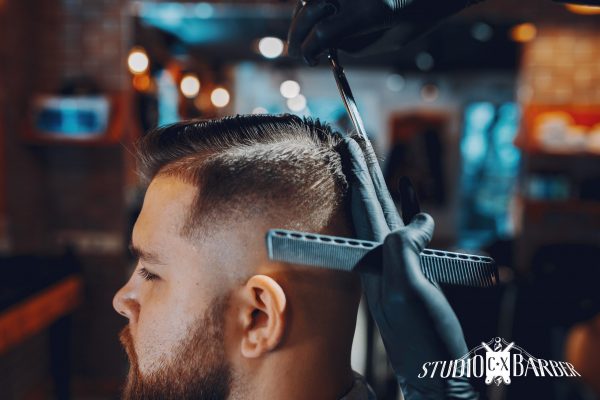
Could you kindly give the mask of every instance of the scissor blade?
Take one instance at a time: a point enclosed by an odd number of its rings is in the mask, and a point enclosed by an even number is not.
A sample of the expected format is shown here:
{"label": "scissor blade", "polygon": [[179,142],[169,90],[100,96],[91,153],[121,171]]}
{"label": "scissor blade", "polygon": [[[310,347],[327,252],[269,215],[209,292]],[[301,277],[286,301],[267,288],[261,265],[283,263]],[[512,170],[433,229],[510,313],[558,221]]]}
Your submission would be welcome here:
{"label": "scissor blade", "polygon": [[354,127],[359,134],[368,142],[368,139],[364,125],[359,113],[350,87],[345,75],[343,68],[339,63],[337,57],[337,51],[334,49],[330,49],[328,56],[331,64],[335,80],[346,109]]}

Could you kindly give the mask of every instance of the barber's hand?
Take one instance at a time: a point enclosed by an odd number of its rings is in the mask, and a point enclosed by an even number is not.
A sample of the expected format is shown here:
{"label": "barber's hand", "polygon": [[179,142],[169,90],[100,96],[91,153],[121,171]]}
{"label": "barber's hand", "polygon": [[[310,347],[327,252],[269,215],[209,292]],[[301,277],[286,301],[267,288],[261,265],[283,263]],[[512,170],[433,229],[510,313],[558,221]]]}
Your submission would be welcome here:
{"label": "barber's hand", "polygon": [[417,378],[424,362],[458,359],[468,352],[460,324],[454,312],[441,291],[423,275],[420,262],[420,253],[431,239],[434,226],[432,218],[428,214],[418,213],[419,207],[411,186],[406,181],[401,188],[403,216],[412,219],[408,225],[404,226],[389,195],[379,169],[372,168],[375,159],[371,149],[362,144],[362,148],[355,140],[346,137],[345,147],[342,152],[344,158],[349,161],[349,174],[353,220],[358,238],[383,242],[383,256],[380,274],[362,274],[362,281],[370,311],[379,329],[388,355],[406,399],[476,399],[477,395],[466,379]]}
{"label": "barber's hand", "polygon": [[294,57],[302,57],[311,65],[316,64],[318,56],[329,48],[334,47],[350,52],[356,52],[375,43],[387,32],[395,28],[391,36],[378,51],[389,51],[401,46],[412,39],[424,33],[443,19],[461,10],[471,3],[479,0],[308,0],[304,1],[300,0],[294,12],[288,35],[288,53]]}

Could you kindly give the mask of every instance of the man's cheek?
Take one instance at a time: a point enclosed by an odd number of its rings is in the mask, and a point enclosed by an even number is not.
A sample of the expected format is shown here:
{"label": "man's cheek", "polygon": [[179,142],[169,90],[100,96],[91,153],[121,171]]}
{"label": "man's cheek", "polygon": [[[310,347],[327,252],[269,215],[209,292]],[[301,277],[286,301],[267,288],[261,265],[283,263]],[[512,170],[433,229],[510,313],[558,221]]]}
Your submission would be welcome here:
{"label": "man's cheek", "polygon": [[148,373],[159,367],[159,365],[168,359],[168,355],[172,353],[172,349],[176,342],[173,337],[174,331],[169,328],[168,324],[153,322],[147,324],[141,323],[139,327],[138,340],[136,347],[140,371],[144,374]]}
{"label": "man's cheek", "polygon": [[149,307],[141,310],[137,328],[137,339],[136,348],[140,370],[144,373],[151,371],[161,363],[169,360],[169,355],[173,353],[173,350],[186,334],[182,330],[186,325],[184,321],[177,315],[176,309],[167,307],[165,303],[154,308]]}

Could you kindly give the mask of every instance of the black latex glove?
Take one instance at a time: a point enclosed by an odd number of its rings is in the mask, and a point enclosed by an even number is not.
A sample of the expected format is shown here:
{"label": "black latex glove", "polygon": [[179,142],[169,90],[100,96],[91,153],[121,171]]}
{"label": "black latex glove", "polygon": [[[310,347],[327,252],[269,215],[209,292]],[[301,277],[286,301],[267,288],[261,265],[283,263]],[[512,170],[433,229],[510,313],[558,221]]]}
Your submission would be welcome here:
{"label": "black latex glove", "polygon": [[361,277],[369,308],[381,334],[387,354],[401,386],[405,399],[476,399],[477,395],[466,379],[421,379],[416,376],[422,371],[422,364],[429,361],[450,360],[459,358],[468,352],[460,324],[454,312],[441,291],[422,274],[419,254],[431,239],[434,226],[432,218],[424,213],[413,214],[420,209],[411,186],[405,180],[402,187],[403,213],[412,220],[404,227],[387,190],[379,169],[373,167],[376,160],[371,148],[363,145],[366,155],[357,142],[350,138],[345,138],[345,145],[341,152],[346,165],[346,173],[350,182],[352,215],[357,238],[383,242],[382,265],[377,266],[381,274],[363,273]]}
{"label": "black latex glove", "polygon": [[356,52],[374,44],[384,35],[389,36],[378,47],[377,52],[394,50],[427,31],[443,19],[460,11],[469,5],[480,0],[309,0],[305,2],[300,0],[295,9],[288,35],[288,54],[294,57],[302,57],[311,65],[317,64],[317,57],[329,48],[337,48],[350,52]]}

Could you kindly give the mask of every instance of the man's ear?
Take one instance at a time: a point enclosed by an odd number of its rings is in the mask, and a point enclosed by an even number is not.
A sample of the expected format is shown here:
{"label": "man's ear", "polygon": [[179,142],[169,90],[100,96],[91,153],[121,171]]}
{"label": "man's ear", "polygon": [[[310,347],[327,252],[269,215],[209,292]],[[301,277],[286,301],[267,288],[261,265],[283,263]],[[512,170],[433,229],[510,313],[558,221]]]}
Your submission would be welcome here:
{"label": "man's ear", "polygon": [[283,337],[285,326],[286,296],[280,285],[273,279],[264,275],[254,275],[247,281],[242,290],[242,303],[239,309],[242,326],[241,354],[247,358],[256,358],[278,346]]}

